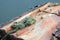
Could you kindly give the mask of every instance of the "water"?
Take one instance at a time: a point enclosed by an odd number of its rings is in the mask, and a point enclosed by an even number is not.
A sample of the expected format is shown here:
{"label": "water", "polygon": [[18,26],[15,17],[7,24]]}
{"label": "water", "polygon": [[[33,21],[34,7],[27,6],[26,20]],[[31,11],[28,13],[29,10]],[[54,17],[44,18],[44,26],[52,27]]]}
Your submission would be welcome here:
{"label": "water", "polygon": [[60,0],[0,0],[0,26],[3,22],[4,23],[14,18],[14,17],[18,16],[27,11],[34,7],[36,5],[40,5],[47,2],[60,2]]}

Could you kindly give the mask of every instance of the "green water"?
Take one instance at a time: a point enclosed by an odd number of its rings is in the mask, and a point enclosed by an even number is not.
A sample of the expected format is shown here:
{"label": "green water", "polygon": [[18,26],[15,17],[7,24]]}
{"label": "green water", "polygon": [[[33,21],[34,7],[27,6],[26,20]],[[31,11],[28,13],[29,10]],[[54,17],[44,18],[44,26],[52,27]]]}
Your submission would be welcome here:
{"label": "green water", "polygon": [[34,7],[36,5],[40,5],[47,2],[60,2],[60,0],[0,0],[0,26],[3,22],[4,23],[14,18],[14,17],[18,16],[27,11]]}

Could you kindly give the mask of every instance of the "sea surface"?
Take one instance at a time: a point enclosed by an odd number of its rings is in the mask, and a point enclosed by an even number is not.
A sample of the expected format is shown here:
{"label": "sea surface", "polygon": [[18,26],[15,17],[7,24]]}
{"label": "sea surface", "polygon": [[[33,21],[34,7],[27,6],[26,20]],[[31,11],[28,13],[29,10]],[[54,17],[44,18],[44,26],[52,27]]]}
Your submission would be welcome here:
{"label": "sea surface", "polygon": [[47,2],[55,2],[60,3],[60,0],[0,0],[0,25],[7,22],[8,21],[24,13],[25,12],[26,12],[32,8],[34,8],[34,6],[43,4]]}

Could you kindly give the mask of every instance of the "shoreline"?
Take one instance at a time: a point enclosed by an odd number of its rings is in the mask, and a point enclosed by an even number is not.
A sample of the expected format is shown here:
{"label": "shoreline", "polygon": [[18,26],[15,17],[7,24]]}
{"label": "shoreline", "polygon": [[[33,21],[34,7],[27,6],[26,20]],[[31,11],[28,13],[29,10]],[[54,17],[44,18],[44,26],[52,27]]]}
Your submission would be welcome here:
{"label": "shoreline", "polygon": [[31,9],[26,12],[25,12],[19,16],[16,17],[6,22],[1,24],[0,27],[0,28],[9,24],[10,23],[11,23],[16,20],[25,15],[28,13],[29,13],[43,6],[48,3],[49,2],[45,3],[39,6],[38,4],[38,6]]}

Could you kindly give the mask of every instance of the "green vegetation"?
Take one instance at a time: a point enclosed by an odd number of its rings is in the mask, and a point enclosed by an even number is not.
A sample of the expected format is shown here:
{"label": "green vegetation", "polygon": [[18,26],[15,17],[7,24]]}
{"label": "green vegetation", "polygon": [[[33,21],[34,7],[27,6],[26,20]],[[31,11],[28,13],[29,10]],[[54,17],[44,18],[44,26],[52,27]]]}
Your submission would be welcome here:
{"label": "green vegetation", "polygon": [[15,28],[21,29],[25,27],[25,25],[23,23],[15,22],[14,23],[12,26],[12,29],[17,29]]}
{"label": "green vegetation", "polygon": [[14,24],[12,26],[13,29],[19,28],[17,29],[22,29],[26,27],[35,23],[37,21],[31,17],[27,17],[25,18],[20,22],[14,22]]}
{"label": "green vegetation", "polygon": [[37,21],[31,17],[28,17],[24,19],[23,18],[22,23],[26,24],[25,25],[25,26],[33,24]]}

